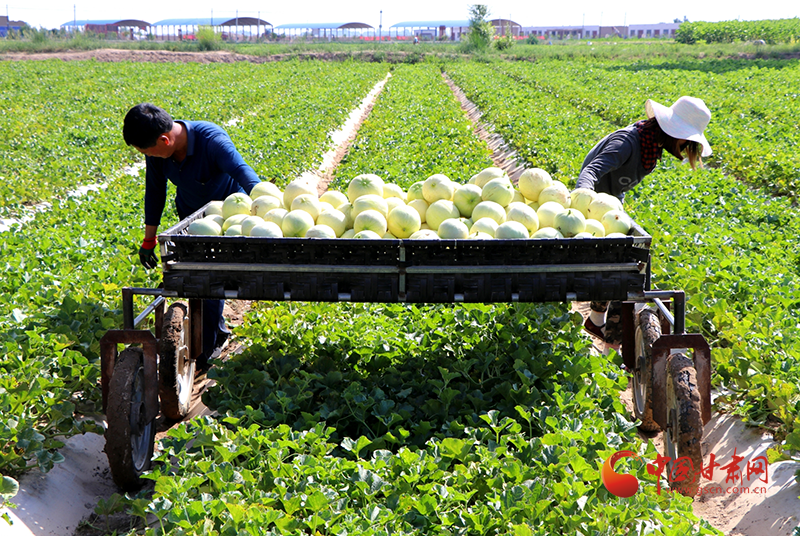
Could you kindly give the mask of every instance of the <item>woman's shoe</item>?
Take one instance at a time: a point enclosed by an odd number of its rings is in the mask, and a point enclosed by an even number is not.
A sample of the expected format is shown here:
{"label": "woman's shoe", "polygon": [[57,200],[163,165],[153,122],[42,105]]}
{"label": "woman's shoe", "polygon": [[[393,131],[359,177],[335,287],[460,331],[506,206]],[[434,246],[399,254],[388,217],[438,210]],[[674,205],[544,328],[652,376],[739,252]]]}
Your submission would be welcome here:
{"label": "woman's shoe", "polygon": [[598,326],[593,323],[590,318],[587,317],[584,324],[584,328],[587,332],[596,337],[602,340],[604,340],[603,326]]}

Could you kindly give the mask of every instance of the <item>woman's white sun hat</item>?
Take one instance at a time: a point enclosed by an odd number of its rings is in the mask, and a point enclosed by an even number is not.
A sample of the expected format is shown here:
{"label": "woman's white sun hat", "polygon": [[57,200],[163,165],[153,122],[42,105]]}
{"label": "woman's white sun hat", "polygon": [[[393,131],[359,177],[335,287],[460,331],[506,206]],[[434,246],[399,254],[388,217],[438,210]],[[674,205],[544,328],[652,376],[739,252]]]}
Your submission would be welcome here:
{"label": "woman's white sun hat", "polygon": [[682,96],[670,107],[666,107],[652,100],[647,100],[645,106],[647,117],[651,118],[655,117],[659,125],[664,132],[673,138],[689,140],[700,143],[703,147],[701,156],[706,157],[712,154],[712,150],[703,133],[711,118],[711,113],[702,100],[694,97]]}

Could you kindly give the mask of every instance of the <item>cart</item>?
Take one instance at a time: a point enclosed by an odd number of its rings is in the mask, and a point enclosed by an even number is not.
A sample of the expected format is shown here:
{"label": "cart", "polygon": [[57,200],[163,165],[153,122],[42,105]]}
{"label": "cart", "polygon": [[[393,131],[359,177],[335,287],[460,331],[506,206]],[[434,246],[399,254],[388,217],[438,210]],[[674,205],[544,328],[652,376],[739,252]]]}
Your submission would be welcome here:
{"label": "cart", "polygon": [[[159,411],[171,420],[185,417],[192,394],[195,361],[202,349],[202,299],[441,303],[577,302],[614,300],[623,302],[623,336],[621,351],[624,363],[632,373],[635,415],[645,431],[665,431],[665,455],[672,460],[669,470],[681,459],[684,477],[677,490],[690,496],[697,490],[702,464],[701,441],[704,424],[710,420],[710,349],[702,335],[685,333],[685,296],[683,291],[650,289],[650,236],[637,224],[625,238],[478,240],[382,240],[191,236],[185,232],[189,224],[203,214],[205,207],[159,235],[163,271],[162,289],[126,288],[122,291],[124,329],[108,331],[101,341],[103,407],[108,419],[105,448],[115,483],[125,490],[140,487],[139,476],[149,468],[154,446],[155,424]],[[153,301],[135,317],[133,301],[136,294],[152,297]],[[155,319],[154,330],[138,328],[151,314]],[[167,307],[167,299],[187,301],[174,303]]]}

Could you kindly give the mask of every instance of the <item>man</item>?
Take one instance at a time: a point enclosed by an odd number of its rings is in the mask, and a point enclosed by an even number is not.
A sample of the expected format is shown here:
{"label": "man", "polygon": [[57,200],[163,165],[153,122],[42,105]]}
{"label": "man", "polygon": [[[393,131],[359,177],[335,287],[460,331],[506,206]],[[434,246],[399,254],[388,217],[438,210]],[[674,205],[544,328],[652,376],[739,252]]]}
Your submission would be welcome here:
{"label": "man", "polygon": [[[144,204],[145,220],[145,237],[139,252],[140,261],[145,268],[152,269],[159,263],[155,251],[157,230],[166,203],[168,180],[176,186],[175,204],[180,218],[184,219],[212,200],[223,200],[229,195],[236,192],[249,193],[260,180],[252,168],[244,162],[227,133],[220,127],[210,122],[174,120],[166,111],[150,103],[141,103],[130,109],[124,118],[123,135],[125,142],[146,156],[146,178]],[[203,300],[203,351],[197,362],[198,370],[205,370],[215,349],[222,346],[230,334],[223,317],[224,300]]]}

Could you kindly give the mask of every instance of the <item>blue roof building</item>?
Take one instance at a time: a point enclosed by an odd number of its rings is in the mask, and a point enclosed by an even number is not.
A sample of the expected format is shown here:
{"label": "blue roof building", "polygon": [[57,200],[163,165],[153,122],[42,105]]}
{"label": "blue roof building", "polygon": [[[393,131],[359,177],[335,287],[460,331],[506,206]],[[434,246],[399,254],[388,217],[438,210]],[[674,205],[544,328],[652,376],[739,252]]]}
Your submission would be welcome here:
{"label": "blue roof building", "polygon": [[24,27],[28,26],[26,22],[20,21],[15,21],[9,20],[9,17],[4,15],[5,16],[0,16],[0,37],[6,37],[10,31],[20,31]]}
{"label": "blue roof building", "polygon": [[412,21],[402,22],[395,24],[390,27],[390,35],[393,28],[395,31],[395,37],[399,39],[410,37],[417,37],[429,40],[441,40],[446,39],[455,41],[460,39],[462,34],[467,32],[470,24],[469,20],[424,20],[422,21]]}
{"label": "blue roof building", "polygon": [[355,22],[337,22],[335,23],[300,23],[282,24],[274,27],[275,33],[280,33],[284,35],[297,36],[308,36],[316,38],[326,38],[331,39],[345,37],[359,37],[368,34],[374,33],[374,27],[365,23]]}

